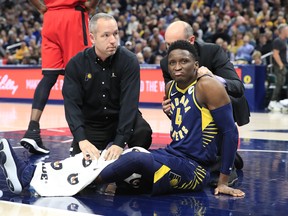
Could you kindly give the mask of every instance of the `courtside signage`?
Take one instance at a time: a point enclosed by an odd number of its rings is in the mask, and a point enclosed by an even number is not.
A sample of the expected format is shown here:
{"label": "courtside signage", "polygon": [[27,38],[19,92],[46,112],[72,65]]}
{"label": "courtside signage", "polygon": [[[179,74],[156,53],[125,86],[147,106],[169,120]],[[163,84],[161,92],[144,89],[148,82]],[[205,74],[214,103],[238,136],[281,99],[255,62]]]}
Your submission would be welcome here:
{"label": "courtside signage", "polygon": [[[36,88],[42,77],[41,68],[0,68],[0,98],[17,99],[32,99]],[[142,68],[140,72],[140,102],[149,103],[161,103],[165,94],[165,85],[162,74],[161,69],[156,69]],[[50,93],[49,99],[54,100],[63,100],[62,91],[63,84],[64,80],[64,76],[60,76],[52,89]],[[241,69],[237,68],[236,71],[241,78]]]}

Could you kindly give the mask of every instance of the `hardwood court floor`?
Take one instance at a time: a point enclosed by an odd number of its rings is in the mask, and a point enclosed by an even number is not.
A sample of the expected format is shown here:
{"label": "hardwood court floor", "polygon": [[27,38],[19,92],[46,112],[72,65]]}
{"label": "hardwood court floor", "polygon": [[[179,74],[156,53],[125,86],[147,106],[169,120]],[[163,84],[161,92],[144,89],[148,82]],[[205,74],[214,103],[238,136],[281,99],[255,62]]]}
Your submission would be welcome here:
{"label": "hardwood court floor", "polygon": [[[114,195],[110,193],[93,193],[86,191],[74,197],[60,197],[46,198],[34,197],[29,194],[15,195],[7,190],[4,175],[0,171],[0,215],[6,216],[47,215],[51,216],[58,215],[86,215],[90,214],[99,215],[230,215],[287,215],[288,189],[288,115],[277,113],[252,113],[251,122],[247,125],[239,128],[240,138],[239,152],[244,160],[244,169],[238,172],[239,180],[235,187],[243,189],[247,195],[243,198],[235,198],[223,195],[213,196],[213,188],[207,188],[201,192],[153,197],[142,195]],[[20,159],[28,156],[29,162],[51,161],[68,157],[68,151],[72,137],[67,128],[67,124],[65,120],[63,105],[47,105],[41,120],[42,136],[44,143],[51,149],[51,155],[42,157],[28,154],[18,143],[27,127],[31,108],[31,104],[21,103],[6,103],[0,102],[0,137],[8,138]],[[141,108],[144,118],[150,123],[155,136],[153,148],[166,144],[170,127],[169,121],[159,108]]]}

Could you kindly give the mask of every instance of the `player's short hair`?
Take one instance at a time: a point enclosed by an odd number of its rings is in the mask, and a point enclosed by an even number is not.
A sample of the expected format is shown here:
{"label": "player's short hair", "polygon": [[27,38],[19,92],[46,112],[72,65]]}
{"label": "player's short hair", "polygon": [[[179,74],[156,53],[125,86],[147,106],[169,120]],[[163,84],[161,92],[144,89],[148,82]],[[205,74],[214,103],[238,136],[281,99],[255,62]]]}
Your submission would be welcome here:
{"label": "player's short hair", "polygon": [[193,45],[189,42],[185,40],[178,40],[174,42],[169,46],[168,52],[168,56],[169,55],[171,51],[178,49],[185,50],[189,51],[194,59],[197,61],[198,61],[198,54],[196,49],[194,45]]}

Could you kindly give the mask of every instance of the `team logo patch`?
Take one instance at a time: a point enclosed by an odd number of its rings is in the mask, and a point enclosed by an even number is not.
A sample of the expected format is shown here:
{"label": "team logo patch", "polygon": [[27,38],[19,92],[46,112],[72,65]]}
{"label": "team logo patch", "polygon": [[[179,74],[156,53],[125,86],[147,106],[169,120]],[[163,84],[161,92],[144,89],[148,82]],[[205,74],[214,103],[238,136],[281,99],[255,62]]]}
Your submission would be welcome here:
{"label": "team logo patch", "polygon": [[170,185],[173,187],[177,186],[180,182],[181,180],[181,176],[175,173],[171,172],[169,173]]}
{"label": "team logo patch", "polygon": [[112,72],[111,77],[112,78],[116,78],[117,77],[114,72]]}
{"label": "team logo patch", "polygon": [[67,179],[68,183],[72,185],[75,185],[79,183],[78,174],[79,173],[72,173],[74,174],[70,174]]}
{"label": "team logo patch", "polygon": [[86,73],[85,77],[85,81],[87,81],[91,79],[92,78],[92,74],[90,73]]}
{"label": "team logo patch", "polygon": [[55,170],[61,170],[63,168],[63,164],[59,161],[58,161],[51,163],[51,167]]}

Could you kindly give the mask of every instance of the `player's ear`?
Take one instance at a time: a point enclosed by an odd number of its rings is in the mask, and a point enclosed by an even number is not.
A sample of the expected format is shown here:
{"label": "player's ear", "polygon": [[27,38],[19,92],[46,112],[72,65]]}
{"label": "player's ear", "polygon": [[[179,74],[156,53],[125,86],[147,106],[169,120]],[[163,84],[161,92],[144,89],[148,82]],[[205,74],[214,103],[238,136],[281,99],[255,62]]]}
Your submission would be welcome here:
{"label": "player's ear", "polygon": [[197,70],[198,70],[199,66],[199,62],[197,61],[195,61],[194,65],[194,69]]}

